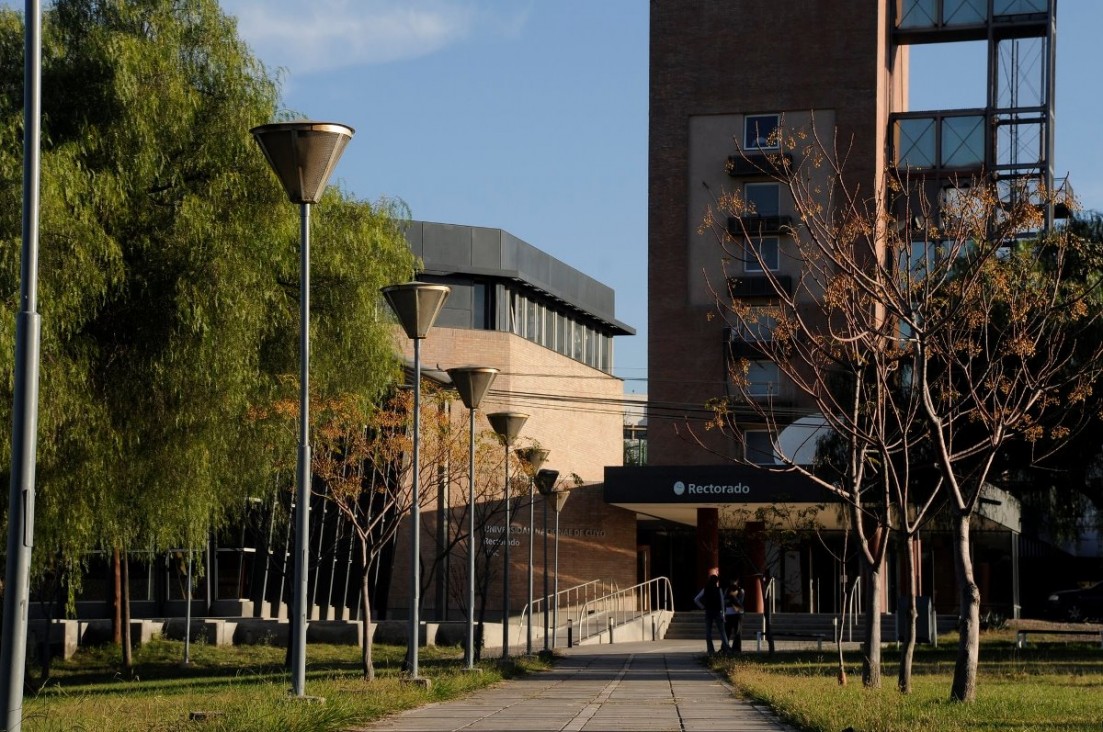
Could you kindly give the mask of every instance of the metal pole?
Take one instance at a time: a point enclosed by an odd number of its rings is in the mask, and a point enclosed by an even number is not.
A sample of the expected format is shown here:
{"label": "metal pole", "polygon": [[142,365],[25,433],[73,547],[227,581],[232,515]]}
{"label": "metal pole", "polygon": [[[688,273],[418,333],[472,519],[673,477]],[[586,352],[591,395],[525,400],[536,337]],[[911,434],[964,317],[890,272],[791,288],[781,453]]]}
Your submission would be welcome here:
{"label": "metal pole", "polygon": [[299,698],[305,696],[308,571],[311,456],[309,437],[309,253],[310,241],[309,237],[310,203],[301,203],[300,317],[300,417],[297,474],[297,504],[294,562],[295,584],[294,601],[292,663],[292,693]]}
{"label": "metal pole", "polygon": [[474,616],[475,594],[475,554],[476,550],[475,533],[475,494],[474,449],[475,411],[472,407],[469,411],[469,501],[468,507],[469,517],[468,567],[467,618],[467,644],[465,654],[465,667],[469,670],[474,668]]}
{"label": "metal pole", "polygon": [[558,567],[559,555],[558,551],[559,543],[559,510],[556,511],[555,526],[554,553],[554,602],[553,625],[555,629],[555,637],[553,641],[553,649],[556,645],[559,622],[558,624],[559,601],[558,580]]}
{"label": "metal pole", "polygon": [[191,618],[192,592],[192,581],[193,559],[190,547],[188,551],[186,585],[187,583],[186,597],[185,630],[184,658],[183,661],[184,665],[190,664],[190,640]]}
{"label": "metal pole", "polygon": [[419,482],[420,412],[420,338],[413,338],[414,362],[414,399],[412,465],[413,473],[412,482],[410,584],[410,604],[408,634],[408,654],[410,678],[418,679],[419,612],[420,582],[420,527]]}
{"label": "metal pole", "polygon": [[548,561],[548,505],[549,496],[544,494],[543,507],[543,602],[542,607],[543,611],[544,631],[544,651],[549,651],[549,606]]}
{"label": "metal pole", "polygon": [[0,674],[7,679],[0,686],[0,706],[5,716],[4,730],[16,732],[21,728],[28,622],[30,565],[33,542],[41,319],[36,310],[39,224],[41,81],[41,10],[39,0],[25,0],[24,146],[21,273],[21,309],[17,316],[15,349],[10,494],[2,640],[0,647]]}
{"label": "metal pole", "polygon": [[510,584],[509,580],[510,566],[510,530],[511,526],[510,513],[509,455],[509,445],[504,439],[505,449],[505,518],[504,549],[503,594],[503,609],[502,624],[503,628],[502,657],[506,659],[509,655],[509,619],[510,601],[509,596]]}
{"label": "metal pole", "polygon": [[534,479],[530,476],[528,500],[529,504],[529,520],[528,525],[529,531],[528,554],[527,583],[527,609],[526,620],[527,644],[526,651],[527,655],[532,655],[532,614],[534,579]]}

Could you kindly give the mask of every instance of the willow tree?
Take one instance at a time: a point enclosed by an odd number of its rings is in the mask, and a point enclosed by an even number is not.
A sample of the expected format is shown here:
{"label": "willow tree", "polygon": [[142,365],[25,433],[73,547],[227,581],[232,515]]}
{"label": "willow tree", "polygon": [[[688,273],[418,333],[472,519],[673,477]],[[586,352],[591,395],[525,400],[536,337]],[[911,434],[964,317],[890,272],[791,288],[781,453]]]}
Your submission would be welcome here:
{"label": "willow tree", "polygon": [[[40,307],[43,318],[35,565],[59,558],[72,564],[96,549],[194,546],[236,512],[280,463],[294,460],[295,417],[273,406],[295,398],[298,357],[298,219],[250,137],[249,128],[279,117],[277,81],[237,36],[234,20],[221,13],[216,0],[59,0],[44,15]],[[378,318],[378,287],[409,278],[414,267],[393,205],[369,205],[333,188],[317,208],[313,258],[313,380],[316,391],[374,399],[397,374],[387,328]],[[13,313],[17,308],[21,196],[22,14],[0,9],[0,290],[6,315],[0,318],[0,363],[10,375]],[[5,431],[0,460],[10,454]]]}
{"label": "willow tree", "polygon": [[[723,193],[705,225],[717,231],[726,262],[751,261],[768,284],[768,302],[754,307],[738,296],[738,276],[730,279],[731,292],[717,291],[718,304],[749,355],[733,354],[730,370],[737,397],[719,405],[719,426],[749,421],[765,424],[774,434],[792,418],[791,408],[755,392],[755,360],[770,361],[834,434],[834,464],[807,466],[775,444],[780,471],[800,471],[848,503],[867,572],[880,574],[889,529],[911,538],[942,494],[951,514],[960,608],[959,649],[950,698],[970,702],[976,697],[980,596],[973,572],[969,530],[1002,456],[1015,445],[1025,454],[1053,451],[1087,415],[1087,397],[1103,370],[1103,343],[1085,337],[1099,321],[1098,278],[1081,276],[1086,262],[1097,273],[1103,247],[1066,230],[1043,231],[1040,204],[1046,194],[980,176],[925,197],[925,187],[892,170],[867,186],[845,180],[845,156],[810,133],[793,131],[776,134],[779,152],[754,163],[789,194],[794,215],[781,248],[795,274],[791,282],[773,272],[757,243],[763,221],[739,193]],[[879,635],[867,616],[865,683],[876,681]],[[911,682],[901,671],[901,689]]]}

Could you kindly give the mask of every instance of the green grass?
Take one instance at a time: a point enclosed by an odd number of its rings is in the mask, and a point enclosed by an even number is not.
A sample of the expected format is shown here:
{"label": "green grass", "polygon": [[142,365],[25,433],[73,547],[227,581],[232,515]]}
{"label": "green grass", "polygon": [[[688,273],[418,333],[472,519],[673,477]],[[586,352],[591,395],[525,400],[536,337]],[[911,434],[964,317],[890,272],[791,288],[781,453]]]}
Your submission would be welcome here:
{"label": "green grass", "polygon": [[837,681],[837,657],[831,652],[786,652],[772,658],[764,654],[747,654],[734,660],[715,660],[715,666],[729,675],[739,695],[769,704],[785,719],[804,730],[835,732],[851,727],[857,732],[1006,732],[1040,730],[1051,732],[1103,731],[1103,652],[1097,645],[1056,643],[1036,645],[1022,650],[1015,649],[1011,640],[1002,634],[986,638],[981,647],[977,700],[972,704],[953,703],[949,699],[956,648],[952,643],[937,649],[918,647],[913,668],[913,693],[904,696],[896,688],[898,654],[885,650],[883,688],[866,690],[861,684],[861,656],[854,654],[845,655],[848,684],[841,688]]}
{"label": "green grass", "polygon": [[[353,646],[309,645],[306,694],[326,699],[323,704],[297,700],[289,696],[290,677],[283,665],[286,649],[269,646],[216,647],[192,644],[191,665],[182,668],[183,644],[175,641],[156,640],[136,650],[134,677],[123,677],[118,648],[110,647],[81,650],[73,660],[55,663],[52,672],[36,695],[24,698],[24,728],[27,732],[88,730],[119,731],[308,731],[342,730],[405,709],[454,698],[512,676],[548,666],[538,659],[516,659],[507,667],[491,661],[480,663],[481,674],[464,671],[461,650],[457,648],[424,647],[419,655],[419,674],[433,681],[430,689],[403,682],[401,668],[405,647],[375,645],[376,681],[364,682],[359,670],[359,649]],[[190,712],[214,712],[206,722],[189,722]]]}

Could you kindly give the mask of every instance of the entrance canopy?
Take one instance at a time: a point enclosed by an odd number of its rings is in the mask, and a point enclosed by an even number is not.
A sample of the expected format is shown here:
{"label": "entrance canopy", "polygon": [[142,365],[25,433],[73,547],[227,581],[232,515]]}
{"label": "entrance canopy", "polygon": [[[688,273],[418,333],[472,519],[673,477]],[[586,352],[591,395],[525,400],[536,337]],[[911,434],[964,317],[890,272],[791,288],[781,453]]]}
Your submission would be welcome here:
{"label": "entrance canopy", "polygon": [[830,504],[823,513],[837,515],[839,500],[822,487],[796,472],[774,473],[745,466],[727,464],[723,465],[659,466],[631,466],[605,467],[604,498],[607,503],[641,514],[691,526],[696,525],[698,508],[718,508],[722,525],[725,516],[735,514],[734,508],[749,512],[762,505],[788,504],[798,506]]}

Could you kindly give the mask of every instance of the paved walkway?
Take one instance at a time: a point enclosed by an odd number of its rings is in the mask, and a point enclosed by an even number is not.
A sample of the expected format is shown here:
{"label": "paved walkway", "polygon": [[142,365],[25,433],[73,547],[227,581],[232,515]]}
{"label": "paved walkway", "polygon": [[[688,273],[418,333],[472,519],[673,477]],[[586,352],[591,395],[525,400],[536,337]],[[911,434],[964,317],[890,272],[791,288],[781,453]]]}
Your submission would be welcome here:
{"label": "paved walkway", "polygon": [[699,663],[703,650],[701,641],[663,641],[579,647],[565,650],[553,669],[496,685],[455,701],[435,704],[388,717],[368,727],[360,728],[360,732],[423,732],[508,730],[514,732],[575,731],[579,732],[656,731],[693,732],[699,731],[778,732],[790,729],[765,710],[735,697],[729,685]]}

